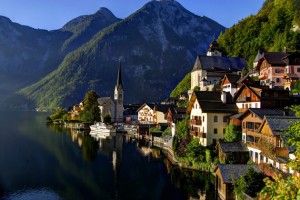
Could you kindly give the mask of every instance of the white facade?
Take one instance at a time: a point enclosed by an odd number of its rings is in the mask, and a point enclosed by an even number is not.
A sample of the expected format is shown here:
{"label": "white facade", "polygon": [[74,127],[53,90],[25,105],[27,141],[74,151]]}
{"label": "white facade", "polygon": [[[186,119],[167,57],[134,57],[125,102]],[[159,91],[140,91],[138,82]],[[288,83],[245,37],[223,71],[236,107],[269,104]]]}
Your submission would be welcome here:
{"label": "white facade", "polygon": [[261,102],[247,102],[243,103],[236,103],[236,104],[238,108],[238,109],[249,108],[261,108]]}
{"label": "white facade", "polygon": [[153,109],[149,106],[145,104],[138,112],[138,119],[139,123],[144,124],[153,124],[154,122],[154,113]]}

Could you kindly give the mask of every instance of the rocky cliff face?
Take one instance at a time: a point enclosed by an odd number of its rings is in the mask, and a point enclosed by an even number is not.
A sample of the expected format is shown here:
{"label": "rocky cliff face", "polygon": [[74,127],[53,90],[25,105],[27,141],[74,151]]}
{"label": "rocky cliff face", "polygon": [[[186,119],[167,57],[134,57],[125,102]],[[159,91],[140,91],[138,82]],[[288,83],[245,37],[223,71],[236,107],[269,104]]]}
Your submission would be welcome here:
{"label": "rocky cliff face", "polygon": [[[167,97],[179,81],[190,71],[197,54],[204,54],[214,35],[217,37],[225,28],[207,17],[200,17],[188,11],[175,1],[152,1],[125,19],[119,20],[113,17],[109,17],[111,25],[98,31],[90,31],[88,27],[98,27],[96,23],[92,25],[97,14],[89,16],[80,17],[67,24],[61,30],[62,34],[73,34],[65,40],[61,47],[63,51],[75,49],[63,59],[58,68],[38,82],[24,89],[19,93],[30,99],[40,107],[45,107],[61,105],[70,106],[81,101],[88,90],[93,89],[101,96],[112,96],[117,74],[118,61],[122,62],[125,103],[152,101],[158,101]],[[82,42],[82,45],[78,41],[77,46],[72,44],[76,39]]]}

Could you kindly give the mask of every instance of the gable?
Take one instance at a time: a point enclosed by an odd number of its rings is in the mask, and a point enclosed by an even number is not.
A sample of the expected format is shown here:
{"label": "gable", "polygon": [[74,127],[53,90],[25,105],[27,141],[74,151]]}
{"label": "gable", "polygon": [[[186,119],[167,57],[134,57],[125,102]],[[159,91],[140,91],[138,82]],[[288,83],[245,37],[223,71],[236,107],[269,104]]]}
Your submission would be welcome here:
{"label": "gable", "polygon": [[246,102],[244,101],[251,102],[249,101],[254,102],[258,102],[260,101],[260,97],[249,88],[244,85],[245,86],[241,88],[238,92],[234,98],[236,101],[237,102]]}

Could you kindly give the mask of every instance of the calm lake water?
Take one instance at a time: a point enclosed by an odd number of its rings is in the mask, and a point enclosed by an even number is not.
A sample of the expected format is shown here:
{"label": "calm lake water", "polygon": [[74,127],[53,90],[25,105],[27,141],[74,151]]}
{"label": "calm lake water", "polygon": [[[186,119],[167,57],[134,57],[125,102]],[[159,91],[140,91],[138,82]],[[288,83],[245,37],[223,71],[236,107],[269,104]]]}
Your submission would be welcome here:
{"label": "calm lake water", "polygon": [[86,133],[82,133],[46,125],[45,120],[48,113],[26,112],[2,112],[0,116],[0,195],[1,199],[48,199],[52,200],[65,199],[69,200],[118,199],[138,200],[175,199],[208,199],[216,199],[213,184],[214,179],[208,174],[194,171],[182,170],[171,166],[167,159],[156,149],[152,149],[152,153],[148,151],[150,147],[143,141],[134,141],[127,135],[118,135],[112,139],[96,141]]}

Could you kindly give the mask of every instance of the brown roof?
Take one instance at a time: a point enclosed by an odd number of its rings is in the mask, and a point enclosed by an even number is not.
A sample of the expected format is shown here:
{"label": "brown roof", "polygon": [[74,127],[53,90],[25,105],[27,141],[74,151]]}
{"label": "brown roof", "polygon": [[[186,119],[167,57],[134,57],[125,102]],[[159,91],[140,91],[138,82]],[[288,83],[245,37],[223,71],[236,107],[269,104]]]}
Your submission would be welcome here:
{"label": "brown roof", "polygon": [[263,58],[265,58],[268,63],[272,65],[282,66],[286,66],[286,63],[281,59],[287,56],[289,54],[287,54],[283,52],[264,52],[263,54]]}

